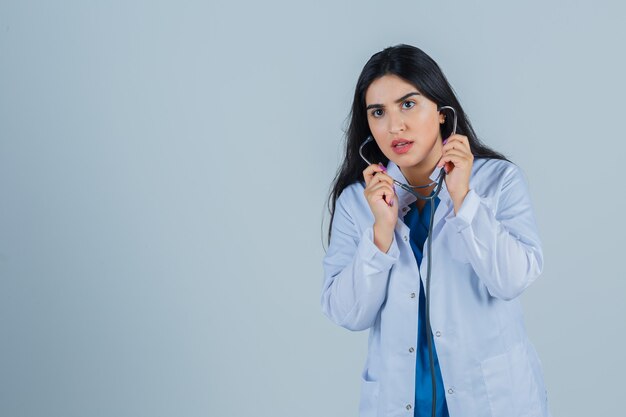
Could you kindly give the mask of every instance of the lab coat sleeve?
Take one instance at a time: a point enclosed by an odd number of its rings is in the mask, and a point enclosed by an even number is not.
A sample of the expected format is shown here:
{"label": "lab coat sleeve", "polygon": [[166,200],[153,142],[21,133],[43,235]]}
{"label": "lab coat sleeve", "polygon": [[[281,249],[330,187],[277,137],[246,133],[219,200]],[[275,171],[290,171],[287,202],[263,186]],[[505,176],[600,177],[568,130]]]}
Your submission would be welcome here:
{"label": "lab coat sleeve", "polygon": [[373,242],[373,224],[360,233],[350,214],[346,202],[348,194],[345,189],[336,202],[336,207],[331,229],[331,238],[328,250],[323,260],[324,276],[321,304],[323,313],[336,324],[353,331],[363,330],[372,326],[385,299],[390,270],[399,257],[399,249],[394,235],[392,243],[387,253],[382,252]]}
{"label": "lab coat sleeve", "polygon": [[526,179],[522,171],[516,165],[512,165],[504,172],[499,191],[492,199],[480,196],[474,189],[470,189],[456,215],[452,212],[447,220],[455,229],[463,243],[462,247],[466,250],[466,255],[475,272],[485,285],[492,296],[505,300],[510,300],[518,296],[541,274],[543,267],[543,254],[537,230]]}

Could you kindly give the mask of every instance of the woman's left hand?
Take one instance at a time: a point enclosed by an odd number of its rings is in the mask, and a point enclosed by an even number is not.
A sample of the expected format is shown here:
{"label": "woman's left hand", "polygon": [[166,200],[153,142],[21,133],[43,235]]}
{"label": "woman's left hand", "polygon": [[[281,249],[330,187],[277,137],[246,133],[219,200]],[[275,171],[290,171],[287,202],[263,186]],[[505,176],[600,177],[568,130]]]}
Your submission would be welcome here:
{"label": "woman's left hand", "polygon": [[472,169],[474,157],[471,152],[467,136],[456,134],[449,137],[442,148],[442,156],[440,160],[437,164],[438,168],[444,167],[446,174],[445,180],[447,189],[453,201],[455,213],[456,214],[460,208],[465,197],[469,191],[469,181]]}

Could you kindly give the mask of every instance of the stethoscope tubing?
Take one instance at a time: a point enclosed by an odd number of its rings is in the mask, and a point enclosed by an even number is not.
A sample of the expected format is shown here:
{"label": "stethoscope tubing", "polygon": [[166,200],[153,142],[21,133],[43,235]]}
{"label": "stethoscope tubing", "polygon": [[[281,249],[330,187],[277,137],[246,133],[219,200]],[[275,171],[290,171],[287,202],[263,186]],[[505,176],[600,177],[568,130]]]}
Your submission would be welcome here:
{"label": "stethoscope tubing", "polygon": [[[431,374],[432,398],[432,417],[436,416],[436,380],[434,366],[434,358],[432,334],[432,329],[430,321],[430,293],[431,271],[432,247],[432,234],[434,222],[435,200],[441,190],[446,173],[443,167],[438,176],[437,180],[426,185],[418,186],[410,186],[393,179],[393,183],[420,199],[429,201],[431,206],[427,242],[427,270],[425,302],[425,316],[428,343],[429,357],[429,362]],[[437,184],[434,191],[428,196],[423,196],[413,190],[416,188],[425,188],[433,185]],[[452,135],[456,134],[457,122],[457,117],[456,110],[450,106],[442,106],[437,110],[448,109],[452,110],[454,115]],[[364,156],[362,152],[363,147],[368,143],[373,140],[372,136],[370,136],[359,146],[359,153],[362,159],[369,165],[372,165]]]}

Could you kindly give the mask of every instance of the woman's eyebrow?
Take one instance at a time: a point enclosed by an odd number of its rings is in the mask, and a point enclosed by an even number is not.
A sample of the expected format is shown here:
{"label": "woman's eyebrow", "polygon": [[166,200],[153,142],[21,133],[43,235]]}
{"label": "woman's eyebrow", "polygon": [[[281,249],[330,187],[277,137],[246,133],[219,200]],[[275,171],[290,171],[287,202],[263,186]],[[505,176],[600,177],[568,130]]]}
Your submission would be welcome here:
{"label": "woman's eyebrow", "polygon": [[[411,92],[407,94],[406,94],[398,99],[397,98],[396,103],[399,103],[410,97],[414,95],[420,95],[420,93],[416,92]],[[366,107],[366,110],[368,110],[372,108],[382,108],[385,106],[381,104],[371,104]]]}

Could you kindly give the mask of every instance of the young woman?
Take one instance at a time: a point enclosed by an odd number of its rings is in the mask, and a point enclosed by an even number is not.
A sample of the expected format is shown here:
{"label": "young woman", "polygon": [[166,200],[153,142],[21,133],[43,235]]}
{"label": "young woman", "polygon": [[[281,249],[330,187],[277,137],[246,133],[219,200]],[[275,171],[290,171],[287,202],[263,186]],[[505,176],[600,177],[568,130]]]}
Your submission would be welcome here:
{"label": "young woman", "polygon": [[321,300],[323,314],[339,325],[354,331],[369,329],[367,359],[361,375],[360,416],[447,416],[480,417],[549,416],[541,363],[526,333],[519,296],[543,271],[543,255],[524,173],[517,166],[479,141],[459,102],[438,65],[420,49],[407,45],[396,45],[373,55],[363,68],[355,90],[343,164],[336,176],[330,198],[329,248],[323,260],[324,278]]}

